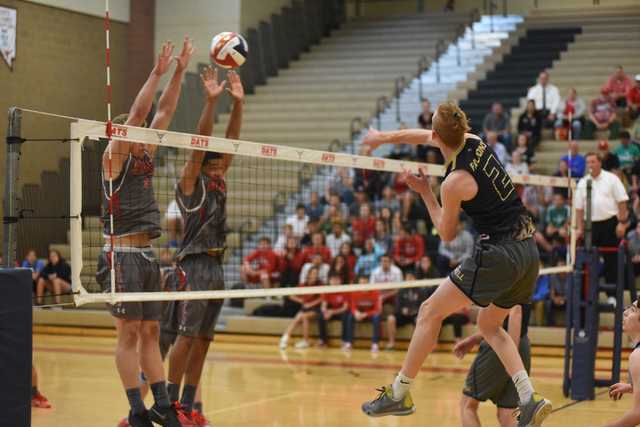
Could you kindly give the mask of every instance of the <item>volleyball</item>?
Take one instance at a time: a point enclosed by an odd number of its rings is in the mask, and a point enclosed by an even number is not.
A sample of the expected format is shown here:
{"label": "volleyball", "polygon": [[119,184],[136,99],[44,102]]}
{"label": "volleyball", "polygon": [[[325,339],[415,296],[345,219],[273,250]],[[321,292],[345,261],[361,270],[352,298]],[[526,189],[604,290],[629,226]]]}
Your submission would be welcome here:
{"label": "volleyball", "polygon": [[243,37],[236,33],[230,32],[222,32],[213,38],[210,49],[211,56],[216,64],[223,68],[230,69],[236,68],[240,66],[245,62],[248,51],[248,46],[246,41]]}

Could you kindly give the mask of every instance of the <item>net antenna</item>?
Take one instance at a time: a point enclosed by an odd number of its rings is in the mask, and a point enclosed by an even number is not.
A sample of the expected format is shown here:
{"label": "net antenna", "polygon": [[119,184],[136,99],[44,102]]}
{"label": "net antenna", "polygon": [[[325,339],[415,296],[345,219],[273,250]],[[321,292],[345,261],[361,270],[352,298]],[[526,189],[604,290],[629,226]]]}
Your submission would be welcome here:
{"label": "net antenna", "polygon": [[[258,158],[284,161],[293,163],[298,162],[392,172],[400,172],[411,166],[418,167],[417,163],[355,155],[265,144],[167,131],[159,133],[151,129],[121,125],[79,119],[72,126],[73,136],[78,137],[80,141],[105,139],[105,131],[110,130],[117,131],[118,137],[131,142],[180,148],[190,151],[196,148],[202,150]],[[81,286],[79,269],[73,278],[80,288],[75,298],[76,306],[92,302],[105,302],[113,304],[118,302],[137,301],[185,300],[225,298],[229,297],[240,298],[268,296],[316,294],[362,290],[385,289],[439,285],[443,279],[435,279],[393,283],[294,288],[254,289],[218,291],[197,291],[181,292],[177,295],[171,292],[127,293],[116,293],[112,290],[110,294],[88,292]],[[537,175],[514,175],[510,176],[514,183],[529,185],[542,185],[560,187],[575,187],[575,180],[569,181],[563,178]],[[78,256],[80,269],[82,264],[82,230],[79,221],[75,233],[79,241],[72,245],[72,250],[78,255],[73,257],[75,266]],[[445,175],[445,168],[440,165],[426,164],[425,174],[441,177]],[[543,274],[572,271],[573,265],[573,256],[567,266],[547,268],[541,270]],[[71,210],[78,213],[82,205],[81,191],[76,191],[72,199],[80,208]],[[80,175],[77,180],[72,180],[72,186],[82,186]],[[73,144],[71,150],[77,150],[78,156],[82,149],[79,144]],[[572,215],[575,216],[575,203],[572,207]],[[73,165],[80,170],[81,165]]]}
{"label": "net antenna", "polygon": [[107,62],[106,66],[107,86],[107,123],[106,130],[108,143],[109,173],[109,195],[110,215],[109,219],[110,223],[110,277],[111,285],[110,289],[113,297],[115,294],[115,267],[116,263],[114,249],[114,240],[113,203],[113,187],[112,164],[112,149],[111,140],[112,136],[111,105],[110,69],[110,44],[109,21],[109,0],[105,0],[106,6],[106,56]]}

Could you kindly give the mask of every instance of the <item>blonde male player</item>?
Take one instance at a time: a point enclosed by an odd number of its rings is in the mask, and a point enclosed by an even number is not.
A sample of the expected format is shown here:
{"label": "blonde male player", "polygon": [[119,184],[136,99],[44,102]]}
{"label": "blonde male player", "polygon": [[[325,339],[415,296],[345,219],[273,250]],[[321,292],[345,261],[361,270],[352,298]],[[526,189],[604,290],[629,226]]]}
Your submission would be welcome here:
{"label": "blonde male player", "polygon": [[[162,292],[159,264],[149,241],[161,235],[161,221],[152,183],[152,178],[155,170],[152,160],[156,146],[115,139],[110,142],[112,157],[110,161],[108,146],[103,156],[103,202],[105,213],[101,219],[105,226],[104,236],[106,240],[104,250],[100,255],[96,278],[105,291],[111,288],[111,268],[112,262],[115,270],[115,284],[117,292]],[[158,344],[161,313],[161,301],[153,302],[131,302],[109,305],[109,310],[115,321],[118,337],[116,352],[116,364],[131,407],[129,422],[132,427],[152,427],[152,421],[163,426],[180,427],[177,411],[170,401],[166,386],[163,366]],[[178,56],[170,57],[174,46],[169,41],[158,56],[158,62],[136,99],[129,115],[123,115],[116,118],[113,123],[131,126],[142,126],[151,108],[160,76],[167,72],[172,62],[176,60],[176,67],[158,103],[157,112],[151,124],[150,129],[166,130],[175,111],[181,88],[183,73],[195,49],[187,36],[184,41],[182,53]],[[141,397],[139,381],[139,370],[141,366],[149,381],[155,403],[148,412]],[[110,199],[109,175],[113,177],[113,194]],[[113,231],[114,260],[111,258],[111,243],[110,236]],[[113,230],[110,223],[111,205],[113,209]]]}
{"label": "blonde male player", "polygon": [[465,113],[451,102],[439,106],[433,116],[433,130],[403,130],[392,132],[379,132],[371,129],[361,144],[374,149],[384,143],[437,145],[445,158],[445,179],[441,186],[441,206],[434,195],[424,167],[419,167],[417,177],[409,169],[403,172],[407,184],[423,198],[435,227],[443,241],[450,242],[456,237],[460,209],[469,216],[480,238],[475,254],[463,260],[430,298],[421,305],[415,329],[404,364],[394,383],[384,387],[377,399],[362,405],[363,412],[369,416],[408,415],[416,411],[409,391],[422,365],[436,343],[443,319],[452,313],[473,303],[481,307],[478,317],[478,326],[486,340],[497,353],[515,383],[520,401],[519,427],[538,426],[551,412],[551,403],[533,390],[531,383],[515,344],[502,325],[512,306],[531,303],[539,268],[539,257],[537,247],[532,235],[534,228],[516,189],[499,161],[493,149],[475,135],[466,133],[469,129]]}
{"label": "blonde male player", "polygon": [[[176,187],[176,197],[185,225],[184,239],[177,254],[179,262],[176,270],[174,286],[174,291],[204,291],[224,289],[224,275],[222,267],[222,256],[226,248],[226,209],[227,187],[223,178],[233,159],[233,155],[207,151],[193,150],[179,177]],[[177,332],[177,338],[169,357],[168,390],[172,401],[178,401],[181,380],[184,374],[184,385],[180,404],[188,418],[199,426],[210,425],[194,406],[195,397],[207,352],[214,335],[214,329],[223,303],[222,299],[171,301],[162,321],[163,335],[166,331]],[[213,129],[215,101],[222,94],[225,81],[218,85],[218,71],[208,67],[201,76],[207,97],[197,131],[199,135],[210,136]],[[227,90],[234,102],[230,120],[226,132],[226,138],[238,139],[241,127],[244,92],[240,79],[233,70],[228,73],[229,86]]]}
{"label": "blonde male player", "polygon": [[623,314],[623,331],[627,333],[636,345],[634,350],[629,357],[629,369],[630,384],[617,383],[611,386],[609,390],[609,397],[615,400],[620,400],[624,394],[633,393],[633,407],[616,420],[603,426],[606,427],[630,427],[640,425],[640,393],[634,393],[634,383],[640,383],[640,350],[637,349],[640,347],[640,311],[637,300]]}

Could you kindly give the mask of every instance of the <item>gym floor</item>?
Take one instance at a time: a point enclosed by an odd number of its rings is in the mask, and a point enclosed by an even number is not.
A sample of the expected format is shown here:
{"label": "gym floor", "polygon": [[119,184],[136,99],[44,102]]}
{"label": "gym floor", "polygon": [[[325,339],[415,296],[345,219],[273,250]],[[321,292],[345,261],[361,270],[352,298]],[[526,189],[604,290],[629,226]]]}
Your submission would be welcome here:
{"label": "gym floor", "polygon": [[[461,426],[459,403],[463,383],[475,352],[469,354],[462,360],[455,359],[445,347],[428,358],[412,390],[417,413],[408,417],[369,418],[361,413],[360,404],[377,396],[376,388],[393,381],[405,357],[405,350],[373,354],[362,348],[344,354],[338,348],[297,350],[292,347],[282,351],[277,346],[278,338],[244,338],[245,343],[235,343],[221,335],[220,341],[212,344],[202,376],[204,414],[217,426],[232,427],[257,426],[403,426],[424,426],[426,422],[443,427]],[[128,405],[115,365],[115,337],[104,337],[34,334],[34,361],[38,371],[39,389],[51,402],[52,409],[32,409],[32,427],[60,426],[71,427],[98,426],[115,427],[128,412]],[[619,402],[610,401],[605,388],[596,389],[596,400],[579,402],[563,397],[562,391],[563,358],[561,349],[549,349],[549,353],[557,356],[534,356],[532,362],[532,381],[534,388],[553,402],[555,411],[544,423],[544,427],[599,426],[615,419],[632,406],[632,396],[626,396]],[[490,403],[480,404],[479,414],[484,425],[497,425],[494,406]],[[611,359],[597,359],[596,377],[610,377]],[[627,354],[623,354],[622,381],[627,381]],[[147,407],[153,403],[149,395],[146,400]]]}

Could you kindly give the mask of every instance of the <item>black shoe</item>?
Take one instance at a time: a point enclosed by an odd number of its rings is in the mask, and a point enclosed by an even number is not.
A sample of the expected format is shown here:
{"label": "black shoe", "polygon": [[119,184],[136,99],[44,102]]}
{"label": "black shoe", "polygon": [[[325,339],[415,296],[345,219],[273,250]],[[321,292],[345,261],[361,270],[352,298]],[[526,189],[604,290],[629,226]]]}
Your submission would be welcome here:
{"label": "black shoe", "polygon": [[173,405],[168,408],[162,408],[155,404],[154,404],[149,411],[149,417],[151,421],[164,427],[182,427],[182,425],[178,419],[178,415],[176,410]]}
{"label": "black shoe", "polygon": [[154,427],[149,417],[149,411],[145,410],[141,415],[137,416],[133,415],[131,411],[130,411],[128,419],[130,427]]}

